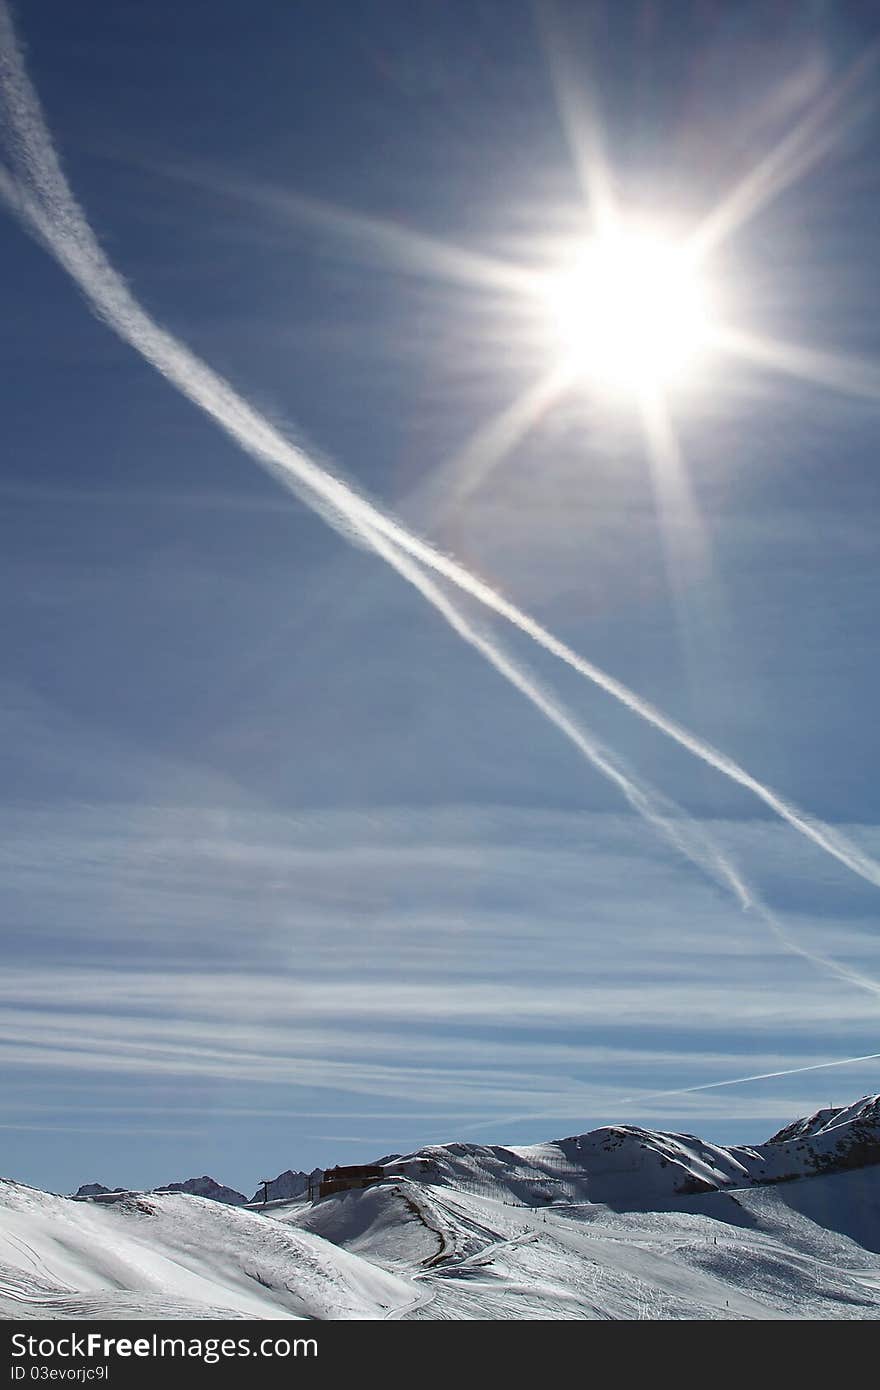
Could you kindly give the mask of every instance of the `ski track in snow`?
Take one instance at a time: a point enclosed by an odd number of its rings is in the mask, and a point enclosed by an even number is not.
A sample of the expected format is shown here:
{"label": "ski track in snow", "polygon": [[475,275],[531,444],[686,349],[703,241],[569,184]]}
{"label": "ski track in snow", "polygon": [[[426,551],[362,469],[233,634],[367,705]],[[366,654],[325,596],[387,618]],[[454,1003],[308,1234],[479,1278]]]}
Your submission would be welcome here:
{"label": "ski track in snow", "polygon": [[[880,1256],[801,1216],[788,1205],[794,1188],[818,1183],[846,1206],[849,1173],[763,1188],[736,1190],[736,1208],[720,1205],[731,1201],[731,1193],[716,1193],[718,1215],[712,1215],[712,1197],[699,1198],[699,1209],[621,1212],[593,1203],[570,1204],[566,1209],[510,1207],[499,1200],[447,1189],[429,1192],[432,1212],[441,1211],[454,1234],[452,1245],[440,1263],[430,1254],[409,1266],[411,1278],[430,1290],[431,1299],[397,1315],[407,1319],[784,1319],[875,1319],[880,1317]],[[377,1212],[375,1243],[368,1256],[399,1274],[405,1267],[397,1231]],[[355,1193],[337,1206],[337,1239],[370,1202],[380,1206],[402,1200],[402,1192],[383,1188],[381,1196]],[[278,1210],[275,1219],[309,1222],[309,1212],[293,1203],[288,1213]],[[731,1210],[756,1225],[733,1225],[727,1218]],[[356,1241],[362,1255],[369,1249],[361,1232]],[[880,1167],[873,1175],[880,1200]]]}

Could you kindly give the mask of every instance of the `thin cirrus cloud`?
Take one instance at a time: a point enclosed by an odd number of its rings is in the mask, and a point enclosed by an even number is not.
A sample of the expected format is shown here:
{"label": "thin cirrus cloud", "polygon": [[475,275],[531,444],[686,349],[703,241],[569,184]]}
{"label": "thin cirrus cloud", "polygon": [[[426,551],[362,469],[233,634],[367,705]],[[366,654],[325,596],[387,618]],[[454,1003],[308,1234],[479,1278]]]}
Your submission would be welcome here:
{"label": "thin cirrus cloud", "polygon": [[[17,814],[8,849],[36,916],[51,921],[58,865],[69,880],[60,960],[41,965],[9,959],[0,984],[0,1064],[40,1077],[50,1068],[94,1102],[113,1079],[173,1085],[221,1082],[225,1090],[310,1096],[315,1087],[338,1095],[343,1114],[357,1095],[391,1108],[417,1084],[421,1108],[487,1125],[526,1113],[532,1124],[630,1114],[663,1113],[664,1097],[642,1097],[685,1068],[699,1087],[865,1056],[859,1042],[875,1018],[871,999],[847,996],[763,940],[758,926],[706,884],[651,853],[647,831],[636,845],[626,817],[457,812],[374,815],[326,814],[321,826],[296,816],[132,808],[130,816],[100,808]],[[675,1098],[680,1113],[707,1118],[732,1112],[707,1091]],[[849,960],[871,955],[870,931],[856,917],[841,940]],[[767,827],[730,826],[733,842],[767,841]],[[766,858],[775,864],[792,846],[781,826]],[[798,935],[823,937],[824,923],[800,917]],[[731,1047],[728,1023],[731,994],[735,994],[739,1047]],[[745,1100],[737,1113],[779,1115],[778,1087],[774,1110]],[[570,951],[588,932],[590,950]],[[817,1027],[829,1056],[816,1053]],[[248,900],[247,930],[242,929],[242,901]],[[168,950],[180,939],[180,959]]]}
{"label": "thin cirrus cloud", "polygon": [[[845,994],[767,941],[756,921],[659,851],[650,833],[622,815],[455,808],[300,815],[140,805],[16,810],[0,814],[10,914],[21,925],[21,944],[10,941],[0,991],[0,1066],[39,1078],[51,1069],[92,1102],[115,1077],[146,1085],[222,1084],[305,1097],[316,1087],[338,1094],[342,1114],[358,1095],[391,1107],[417,1083],[421,1104],[441,1114],[457,1106],[489,1125],[508,1116],[591,1118],[632,1113],[621,1098],[664,1086],[672,1067],[707,1085],[816,1062],[816,1029],[832,1062],[861,1055],[877,1009],[870,997]],[[715,827],[715,836],[747,856],[774,892],[794,873],[805,881],[806,903],[835,887],[823,881],[824,863],[778,825],[731,823]],[[838,952],[857,968],[875,954],[865,885],[847,879],[851,896],[834,894],[850,913],[836,928]],[[827,935],[825,918],[787,913],[800,942],[820,944]],[[708,1091],[675,1104],[696,1118],[724,1113]],[[52,965],[30,960],[39,937],[52,946]],[[739,1049],[729,1046],[730,1000],[735,999]],[[669,1101],[644,1100],[659,1116]]]}
{"label": "thin cirrus cloud", "polygon": [[[13,1011],[0,1034],[0,1053],[5,1064],[63,1075],[93,1100],[108,1078],[170,1083],[223,1081],[226,1098],[240,1085],[251,1098],[281,1086],[287,1100],[298,1091],[338,1094],[342,1114],[344,1097],[358,1096],[393,1106],[396,1098],[418,1086],[421,1115],[439,1120],[444,1112],[479,1116],[478,1126],[490,1128],[501,1116],[509,1123],[577,1116],[582,1121],[647,1106],[662,1114],[658,1101],[675,1095],[689,1114],[711,1116],[725,1112],[712,1093],[720,1087],[870,1063],[864,1053],[845,1056],[848,1029],[867,1022],[855,1016],[844,1020],[827,997],[807,997],[804,1003],[838,1052],[830,1058],[772,1050],[738,1055],[730,1050],[627,1048],[618,1053],[606,1044],[556,1045],[543,1039],[510,1045],[502,993],[484,990],[458,1004],[460,1022],[468,1009],[475,1034],[460,1033],[448,1040],[421,1037],[417,1028],[372,1036],[341,1032],[340,1019],[362,1007],[354,988],[325,1003],[336,1008],[312,1034],[301,1026],[288,1038],[282,1025],[272,1027],[256,1022],[230,1031],[219,1011],[234,1001],[218,979],[214,979],[215,1015],[201,1024],[100,1013],[85,1006],[68,1015],[47,1009]],[[691,1010],[697,993],[678,989],[651,1003],[650,1018],[668,1030],[676,1011]],[[438,995],[453,991],[408,991],[400,1022],[423,1023],[426,1005],[437,1014]],[[623,1009],[633,1013],[642,1005],[632,992],[609,992],[605,1028]],[[757,990],[740,1017],[741,1027],[768,1022],[768,1001]],[[686,1066],[699,1080],[690,1088],[651,1087],[652,1078],[661,1083],[669,1068]],[[694,1028],[711,1025],[725,1009],[725,992],[719,987],[706,998],[705,1018],[690,1017]],[[578,1005],[599,1012],[604,990],[584,991]],[[260,980],[244,978],[243,989],[261,999]],[[495,1045],[486,1042],[486,1023],[499,1029]],[[741,1075],[719,1082],[717,1072],[736,1068]],[[182,979],[180,1003],[184,1005],[190,981]],[[777,1088],[769,1113],[780,1114]],[[113,978],[104,976],[103,983],[112,998]],[[398,1007],[393,992],[388,1006],[393,1017]],[[387,1028],[386,1013],[372,1010]],[[577,1013],[567,1012],[569,1032]]]}
{"label": "thin cirrus cloud", "polygon": [[[27,1043],[93,1052],[96,1070],[131,1067],[141,1053],[146,1067],[167,1059],[180,1072],[197,1072],[233,1060],[250,1076],[264,1063],[286,1067],[310,1051],[371,1054],[386,1049],[411,1058],[414,1052],[472,1055],[473,1041],[457,1037],[437,1043],[431,1028],[461,1024],[486,1032],[491,1055],[493,1030],[499,1030],[498,1043],[506,1043],[506,1030],[540,1028],[541,1038],[558,1033],[568,1037],[578,1026],[607,1035],[625,1017],[633,1028],[668,1029],[686,1013],[689,1029],[706,1031],[716,1023],[730,997],[726,982],[664,974],[648,998],[641,985],[604,980],[565,987],[516,982],[480,983],[342,979],[332,982],[306,978],[299,987],[279,986],[272,976],[241,972],[232,980],[220,973],[155,975],[134,992],[124,972],[10,972],[10,986],[22,996],[55,997],[54,1007],[28,1008],[5,999],[7,1014],[0,1035],[11,1053]],[[841,1031],[873,1018],[870,1008],[841,1010],[839,1002],[826,991],[803,984],[797,1000],[769,1001],[763,980],[737,984],[739,1022],[783,1027],[801,1023],[805,1014]],[[411,1029],[414,1024],[429,1031],[401,1033],[371,1034],[375,1027]]]}

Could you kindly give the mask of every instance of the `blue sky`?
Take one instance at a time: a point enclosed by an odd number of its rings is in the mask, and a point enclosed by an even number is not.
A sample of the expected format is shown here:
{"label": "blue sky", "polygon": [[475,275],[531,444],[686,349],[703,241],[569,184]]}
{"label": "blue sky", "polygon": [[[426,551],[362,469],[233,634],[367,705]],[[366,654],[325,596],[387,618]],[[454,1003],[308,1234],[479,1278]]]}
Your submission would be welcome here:
{"label": "blue sky", "polygon": [[[864,68],[880,30],[870,5],[721,5],[313,4],[68,4],[39,0],[14,12],[30,75],[69,182],[104,251],[142,306],[307,452],[462,562],[588,658],[871,855],[880,855],[876,681],[878,329],[875,69]],[[800,1111],[878,1088],[876,1062],[673,1096],[647,1094],[879,1051],[876,997],[785,951],[761,919],[667,846],[554,728],[375,553],[347,542],[276,482],[96,316],[59,264],[4,213],[0,512],[4,658],[0,686],[5,962],[0,1008],[6,1173],[60,1190],[88,1180],[145,1185],[203,1170],[249,1190],[266,1174],[456,1138],[524,1142],[621,1119],[755,1141]],[[781,370],[720,352],[670,410],[698,519],[703,559],[694,566],[694,516],[662,502],[636,410],[580,385],[561,394],[484,478],[470,485],[462,451],[548,371],[549,347],[520,293],[480,276],[482,265],[542,265],[590,220],[560,100],[559,36],[569,83],[592,103],[621,203],[696,226],[777,150],[773,192],[713,248],[709,266],[729,315],[744,333],[798,347]],[[679,803],[731,855],[800,948],[877,978],[876,890],[769,813],[766,806],[494,619],[481,618],[629,768]]]}

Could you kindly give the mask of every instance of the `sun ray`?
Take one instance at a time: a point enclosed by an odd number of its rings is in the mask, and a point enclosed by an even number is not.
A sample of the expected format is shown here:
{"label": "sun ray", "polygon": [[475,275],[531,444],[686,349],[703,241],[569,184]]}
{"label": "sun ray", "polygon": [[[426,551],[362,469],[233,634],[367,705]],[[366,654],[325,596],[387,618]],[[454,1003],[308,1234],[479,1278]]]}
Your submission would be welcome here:
{"label": "sun ray", "polygon": [[357,212],[324,200],[270,183],[244,179],[202,166],[163,163],[158,169],[164,176],[258,207],[289,224],[312,226],[350,244],[359,260],[392,265],[396,271],[488,289],[531,294],[536,282],[535,273],[526,267],[466,249],[393,220]]}
{"label": "sun ray", "polygon": [[839,393],[873,401],[880,401],[880,367],[858,356],[824,352],[780,340],[770,339],[725,325],[718,325],[712,331],[712,344],[718,349],[762,368],[825,387]]}
{"label": "sun ray", "polygon": [[672,531],[684,537],[687,544],[688,564],[683,568],[680,558],[673,566],[681,587],[705,581],[708,565],[706,540],[702,521],[693,493],[687,469],[676,434],[665,394],[657,389],[645,389],[639,395],[639,411],[659,515],[670,555],[681,554],[679,547],[672,544]]}
{"label": "sun ray", "polygon": [[479,489],[483,487],[504,460],[563,393],[570,381],[570,375],[563,366],[557,365],[480,427],[454,456],[435,470],[425,490],[412,500],[424,520],[435,523],[460,510]]}
{"label": "sun ray", "polygon": [[746,223],[787,188],[801,179],[831,150],[851,127],[858,114],[844,106],[846,99],[853,96],[876,68],[880,52],[880,44],[873,44],[825,94],[799,123],[781,139],[696,228],[687,241],[689,248],[696,258],[702,259]]}
{"label": "sun ray", "polygon": [[704,691],[710,673],[724,664],[718,638],[723,605],[707,533],[694,495],[688,471],[665,394],[657,388],[640,392],[639,413],[650,471],[666,570],[686,667],[692,688]]}
{"label": "sun ray", "polygon": [[545,0],[536,9],[536,20],[556,103],[559,119],[596,235],[602,237],[612,233],[617,224],[618,214],[609,163],[605,157],[600,123],[595,105],[587,94],[598,89],[583,72],[575,75],[559,17],[550,0]]}

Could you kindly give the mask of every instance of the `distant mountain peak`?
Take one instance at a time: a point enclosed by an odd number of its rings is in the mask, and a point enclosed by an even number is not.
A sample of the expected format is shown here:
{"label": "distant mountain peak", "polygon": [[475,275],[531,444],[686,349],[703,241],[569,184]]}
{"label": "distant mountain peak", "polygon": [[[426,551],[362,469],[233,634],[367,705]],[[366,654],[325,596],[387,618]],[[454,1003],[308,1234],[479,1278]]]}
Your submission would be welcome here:
{"label": "distant mountain peak", "polygon": [[207,1198],[229,1205],[242,1206],[247,1204],[247,1198],[243,1193],[224,1185],[207,1175],[178,1182],[169,1183],[151,1190],[156,1192],[185,1193]]}

